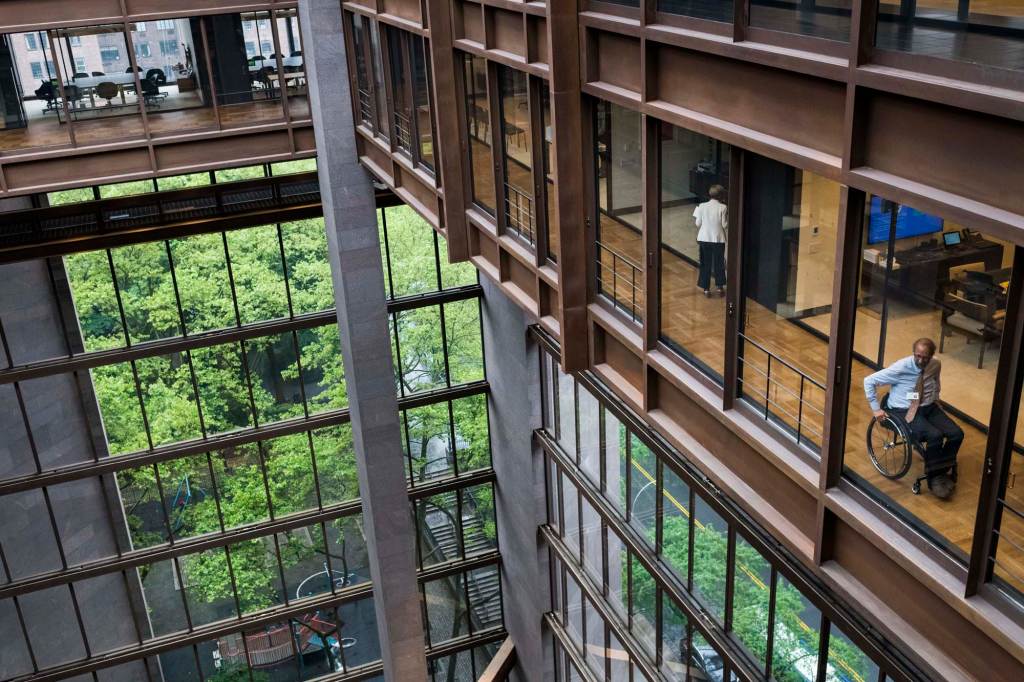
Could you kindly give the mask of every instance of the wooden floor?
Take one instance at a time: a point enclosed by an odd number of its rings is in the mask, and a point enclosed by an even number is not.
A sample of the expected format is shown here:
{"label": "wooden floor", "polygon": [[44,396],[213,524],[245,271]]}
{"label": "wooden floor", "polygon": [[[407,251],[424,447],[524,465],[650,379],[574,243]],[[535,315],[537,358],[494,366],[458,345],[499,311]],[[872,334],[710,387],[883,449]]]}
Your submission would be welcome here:
{"label": "wooden floor", "polygon": [[[959,456],[959,482],[953,499],[943,502],[925,492],[915,496],[911,490],[912,481],[924,468],[918,456],[908,474],[896,482],[880,476],[872,465],[866,451],[865,436],[871,416],[863,391],[863,378],[873,370],[859,361],[853,368],[846,446],[845,467],[911,516],[920,524],[929,526],[949,544],[967,554],[970,550],[980,490],[980,477],[986,440],[985,433],[958,419],[966,437]],[[828,343],[806,329],[749,300],[744,334],[800,371],[789,370],[773,361],[771,386],[766,390],[767,355],[750,344],[743,348],[745,384],[743,390],[762,406],[766,392],[770,398],[772,415],[795,435],[798,426],[802,436],[820,444],[825,393],[805,380],[802,406],[800,396],[800,374],[804,374],[824,385]],[[725,299],[716,297],[706,298],[696,284],[697,268],[670,251],[663,248],[662,336],[679,346],[720,378],[724,365]],[[607,216],[601,216],[601,241],[636,263],[643,262],[640,233]],[[1014,583],[1018,589],[1024,589],[1024,552],[1004,542],[997,559],[1007,568],[1009,582],[1013,575],[1021,576]],[[1010,540],[1024,548],[1024,524],[1006,522],[1003,529]],[[1013,507],[1024,510],[1024,486],[1007,490],[1007,500]],[[953,388],[944,380],[943,394],[950,394]],[[628,308],[630,301],[625,297],[619,302]]]}
{"label": "wooden floor", "polygon": [[[34,148],[70,146],[69,124],[59,122],[53,113],[41,118],[30,118],[28,127],[0,130],[0,153]],[[114,141],[141,139],[145,136],[141,114],[137,112],[120,115],[108,115],[72,122],[77,146]],[[218,126],[214,108],[202,106],[173,110],[167,104],[159,109],[147,109],[148,123],[153,136],[173,135],[190,130],[214,129]],[[281,101],[261,101],[218,107],[221,126],[227,128],[238,127],[284,119]],[[293,120],[304,120],[310,117],[308,97],[303,94],[289,96],[289,110]]]}

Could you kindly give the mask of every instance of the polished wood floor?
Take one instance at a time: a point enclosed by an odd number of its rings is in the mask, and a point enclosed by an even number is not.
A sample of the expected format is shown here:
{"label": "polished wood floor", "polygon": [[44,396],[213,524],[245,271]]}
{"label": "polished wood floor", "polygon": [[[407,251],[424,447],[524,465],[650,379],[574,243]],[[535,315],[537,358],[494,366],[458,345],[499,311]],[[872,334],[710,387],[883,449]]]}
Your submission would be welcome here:
{"label": "polished wood floor", "polygon": [[[20,150],[70,145],[69,124],[59,122],[55,114],[51,113],[45,116],[30,118],[27,127],[0,130],[0,153],[8,153]],[[142,115],[136,112],[117,115],[106,115],[74,121],[72,125],[77,146],[145,138]],[[147,109],[148,126],[154,136],[173,135],[192,130],[216,129],[218,122],[213,107],[200,106],[171,110],[171,104],[163,104],[160,109]],[[219,107],[220,124],[226,128],[239,127],[284,119],[281,101],[258,101]],[[307,120],[310,115],[308,98],[304,93],[289,96],[289,110],[293,120]]]}
{"label": "polished wood floor", "polygon": [[[820,337],[748,299],[744,334],[765,350],[746,343],[744,349],[744,391],[763,407],[767,394],[774,421],[783,423],[792,436],[798,431],[814,445],[821,442],[825,393],[805,379],[801,401],[801,374],[824,385],[828,346]],[[959,481],[954,497],[943,502],[925,492],[915,496],[910,489],[914,478],[924,470],[921,460],[917,455],[909,474],[897,481],[884,478],[874,468],[867,454],[865,437],[871,416],[863,391],[863,378],[873,370],[859,361],[853,368],[846,445],[845,467],[897,507],[901,508],[920,525],[931,527],[940,537],[966,555],[970,551],[977,508],[986,437],[982,431],[959,419],[966,436],[959,457]],[[668,249],[662,249],[662,337],[680,347],[720,378],[724,365],[725,298],[706,298],[696,284],[697,268]],[[1019,589],[1024,586],[1024,525],[1005,521],[1003,530],[1016,547],[1005,541],[997,558],[1006,568],[1001,573]],[[641,234],[617,220],[602,215],[601,242],[637,263],[642,262]],[[1007,490],[1007,501],[1016,508],[1024,510],[1024,495],[1018,486]],[[792,370],[772,360],[771,383],[766,385],[768,353],[793,366]],[[943,394],[952,400],[957,388],[944,377]],[[627,309],[631,302],[622,296],[619,303]]]}

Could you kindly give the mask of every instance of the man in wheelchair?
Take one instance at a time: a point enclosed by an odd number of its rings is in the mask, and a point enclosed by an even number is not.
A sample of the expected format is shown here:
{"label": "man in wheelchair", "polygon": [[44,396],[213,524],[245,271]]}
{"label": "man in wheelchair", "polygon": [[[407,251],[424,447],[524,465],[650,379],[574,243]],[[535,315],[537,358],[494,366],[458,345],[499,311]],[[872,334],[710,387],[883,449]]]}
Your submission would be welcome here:
{"label": "man in wheelchair", "polygon": [[[912,437],[919,444],[923,457],[929,491],[942,500],[951,496],[955,487],[955,472],[956,458],[964,437],[964,431],[941,410],[939,403],[941,362],[933,358],[937,346],[930,338],[920,338],[913,344],[913,355],[900,359],[888,367],[866,377],[864,381],[865,394],[876,419],[883,419],[888,416],[903,420],[909,427]],[[879,404],[877,388],[884,385],[890,386],[885,407]]]}

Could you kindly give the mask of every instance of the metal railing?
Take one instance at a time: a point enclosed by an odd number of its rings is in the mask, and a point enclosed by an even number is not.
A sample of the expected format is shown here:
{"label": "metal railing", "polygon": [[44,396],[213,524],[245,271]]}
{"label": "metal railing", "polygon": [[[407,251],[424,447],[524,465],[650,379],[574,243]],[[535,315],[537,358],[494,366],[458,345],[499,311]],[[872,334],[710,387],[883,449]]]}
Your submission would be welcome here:
{"label": "metal railing", "polygon": [[397,146],[407,151],[411,150],[413,146],[412,123],[411,118],[404,113],[396,110],[394,113],[394,126]]}
{"label": "metal railing", "polygon": [[364,123],[372,124],[373,119],[372,108],[372,102],[370,92],[363,89],[358,89],[358,96],[361,119]]}
{"label": "metal railing", "polygon": [[596,242],[597,250],[596,266],[599,292],[609,297],[613,305],[628,314],[633,321],[642,321],[642,305],[639,299],[642,292],[642,270],[640,266],[621,254],[599,242]]}
{"label": "metal railing", "polygon": [[[997,498],[997,522],[993,530],[993,547],[990,557],[993,574],[998,566],[1002,575],[996,575],[1017,591],[1024,591],[1024,574],[1011,562],[998,560],[1001,552],[1004,556],[1011,553],[1018,555],[1024,554],[1024,547],[1013,535],[1019,535],[1024,526],[1024,513],[1009,503],[1004,489],[1003,494]],[[1013,486],[1009,479],[1006,483],[1007,490]]]}
{"label": "metal railing", "polygon": [[532,246],[535,244],[534,220],[534,201],[531,195],[505,181],[505,208],[506,228],[510,230]]}
{"label": "metal railing", "polygon": [[[820,446],[823,429],[814,423],[824,425],[824,397],[826,389],[823,384],[744,334],[740,332],[739,336],[744,344],[744,350],[738,356],[742,371],[738,374],[742,397],[759,399],[764,420],[779,422],[796,438],[797,443],[816,449]],[[753,362],[746,352],[747,348],[754,348],[765,356],[766,361],[763,366]],[[811,394],[821,395],[820,406],[807,397]],[[780,370],[785,378],[780,380]]]}

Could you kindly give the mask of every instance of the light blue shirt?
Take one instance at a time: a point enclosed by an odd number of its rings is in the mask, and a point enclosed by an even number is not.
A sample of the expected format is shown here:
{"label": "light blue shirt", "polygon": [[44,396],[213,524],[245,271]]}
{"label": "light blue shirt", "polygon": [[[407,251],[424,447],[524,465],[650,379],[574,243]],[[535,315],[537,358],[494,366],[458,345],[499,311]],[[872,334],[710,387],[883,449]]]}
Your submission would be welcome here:
{"label": "light blue shirt", "polygon": [[[908,395],[916,390],[918,379],[923,371],[917,367],[913,354],[895,362],[888,367],[867,376],[864,380],[864,387],[865,393],[872,410],[880,410],[877,392],[879,386],[890,386],[888,405],[890,408],[903,409],[909,408],[911,399]],[[938,400],[938,376],[935,374],[926,380],[920,405],[928,405]]]}

